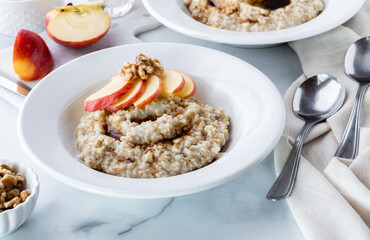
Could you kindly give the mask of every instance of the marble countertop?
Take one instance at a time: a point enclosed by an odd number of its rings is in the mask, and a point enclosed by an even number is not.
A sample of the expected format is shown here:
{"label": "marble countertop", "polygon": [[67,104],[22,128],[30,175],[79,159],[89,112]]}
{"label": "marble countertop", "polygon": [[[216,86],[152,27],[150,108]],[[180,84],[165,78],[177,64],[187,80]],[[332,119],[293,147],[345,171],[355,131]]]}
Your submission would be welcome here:
{"label": "marble countertop", "polygon": [[[1,239],[7,240],[32,239],[128,239],[217,239],[292,239],[296,240],[303,238],[285,201],[274,202],[266,200],[265,195],[276,178],[274,169],[272,153],[261,163],[241,177],[215,188],[198,193],[180,197],[150,200],[110,198],[80,191],[55,180],[35,165],[20,147],[16,132],[17,110],[0,98],[0,159],[6,159],[24,162],[33,168],[38,174],[41,186],[39,199],[35,210],[31,216],[17,232]],[[140,39],[145,42],[157,42],[161,41],[189,43],[220,50],[245,60],[259,69],[267,75],[277,87],[282,95],[298,76],[303,73],[297,55],[286,45],[262,49],[243,49],[204,41],[188,37],[162,26],[154,30],[140,35]],[[10,46],[15,39],[0,35],[0,49]]]}

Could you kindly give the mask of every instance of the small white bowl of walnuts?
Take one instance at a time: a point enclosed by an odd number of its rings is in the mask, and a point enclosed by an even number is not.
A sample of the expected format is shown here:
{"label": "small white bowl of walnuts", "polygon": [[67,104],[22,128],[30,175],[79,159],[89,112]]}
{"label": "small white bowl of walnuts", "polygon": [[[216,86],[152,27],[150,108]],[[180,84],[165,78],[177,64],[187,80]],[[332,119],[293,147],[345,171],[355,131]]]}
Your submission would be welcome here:
{"label": "small white bowl of walnuts", "polygon": [[0,160],[0,237],[13,233],[24,223],[34,210],[39,192],[39,185],[37,176],[33,170],[22,163],[5,160]]}

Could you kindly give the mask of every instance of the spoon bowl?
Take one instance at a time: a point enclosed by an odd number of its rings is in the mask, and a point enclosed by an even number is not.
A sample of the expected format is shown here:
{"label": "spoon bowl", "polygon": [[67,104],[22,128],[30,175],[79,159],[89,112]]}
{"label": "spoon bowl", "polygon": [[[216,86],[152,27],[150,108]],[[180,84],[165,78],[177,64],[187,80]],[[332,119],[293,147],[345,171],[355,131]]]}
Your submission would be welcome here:
{"label": "spoon bowl", "polygon": [[348,50],[345,59],[345,67],[347,75],[354,80],[360,83],[366,83],[370,82],[370,36],[360,39],[350,46]]}
{"label": "spoon bowl", "polygon": [[343,85],[340,80],[333,76],[325,74],[321,74],[312,77],[308,79],[301,84],[296,91],[293,101],[293,110],[295,114],[299,117],[304,120],[308,120],[313,121],[318,120],[325,119],[332,115],[340,108],[342,104],[344,99],[345,93]]}
{"label": "spoon bowl", "polygon": [[339,110],[343,103],[345,96],[345,90],[341,81],[335,77],[327,74],[321,74],[312,77],[303,82],[296,91],[293,101],[293,110],[296,115],[305,121],[305,123],[297,138],[293,148],[282,171],[266,196],[269,200],[280,200],[289,196],[292,191],[299,164],[299,158],[305,137],[312,126],[319,122],[324,120],[332,115]]}

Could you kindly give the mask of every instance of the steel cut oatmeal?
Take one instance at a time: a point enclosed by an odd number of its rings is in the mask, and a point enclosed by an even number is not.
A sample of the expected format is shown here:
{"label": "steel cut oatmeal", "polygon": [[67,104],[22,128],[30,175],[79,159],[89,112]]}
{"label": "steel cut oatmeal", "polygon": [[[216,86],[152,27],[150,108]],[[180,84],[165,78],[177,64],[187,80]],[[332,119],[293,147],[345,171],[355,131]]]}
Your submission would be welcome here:
{"label": "steel cut oatmeal", "polygon": [[106,110],[102,110],[90,113],[82,117],[76,129],[77,145],[80,152],[79,157],[91,168],[110,174],[124,177],[139,178],[155,178],[173,176],[189,172],[205,166],[220,157],[222,148],[227,142],[229,135],[228,129],[229,119],[223,109],[215,108],[194,98],[184,99],[175,97],[159,98],[142,108],[131,107],[111,113]]}
{"label": "steel cut oatmeal", "polygon": [[213,27],[235,31],[256,32],[270,31],[288,28],[302,24],[311,20],[319,15],[323,11],[324,7],[323,0],[185,0],[184,3],[188,8],[193,18],[203,23]]}

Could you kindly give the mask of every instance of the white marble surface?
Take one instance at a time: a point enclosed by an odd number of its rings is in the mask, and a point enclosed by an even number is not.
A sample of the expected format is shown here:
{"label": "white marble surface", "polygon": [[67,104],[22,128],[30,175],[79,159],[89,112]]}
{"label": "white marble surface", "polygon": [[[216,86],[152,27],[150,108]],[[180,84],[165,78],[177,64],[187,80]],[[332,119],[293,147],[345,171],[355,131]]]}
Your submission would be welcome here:
{"label": "white marble surface", "polygon": [[[16,133],[17,110],[4,101],[0,99],[0,159],[4,158],[12,160],[22,161],[34,168],[38,175],[41,184],[40,195],[35,211],[22,227],[15,233],[2,239],[21,239],[133,239],[248,239],[299,239],[303,238],[285,201],[272,202],[265,199],[265,195],[275,178],[272,153],[263,162],[242,176],[228,183],[210,190],[186,196],[167,199],[147,200],[119,199],[100,196],[80,191],[55,180],[35,165],[25,153],[20,146]],[[263,49],[242,49],[198,40],[182,35],[162,26],[152,31],[140,35],[139,38],[145,42],[162,41],[190,43],[220,50],[229,53],[242,59],[257,67],[273,81],[283,96],[287,88],[302,72],[298,58],[292,50],[286,45]],[[0,36],[0,49],[8,46],[14,42],[12,38]]]}

